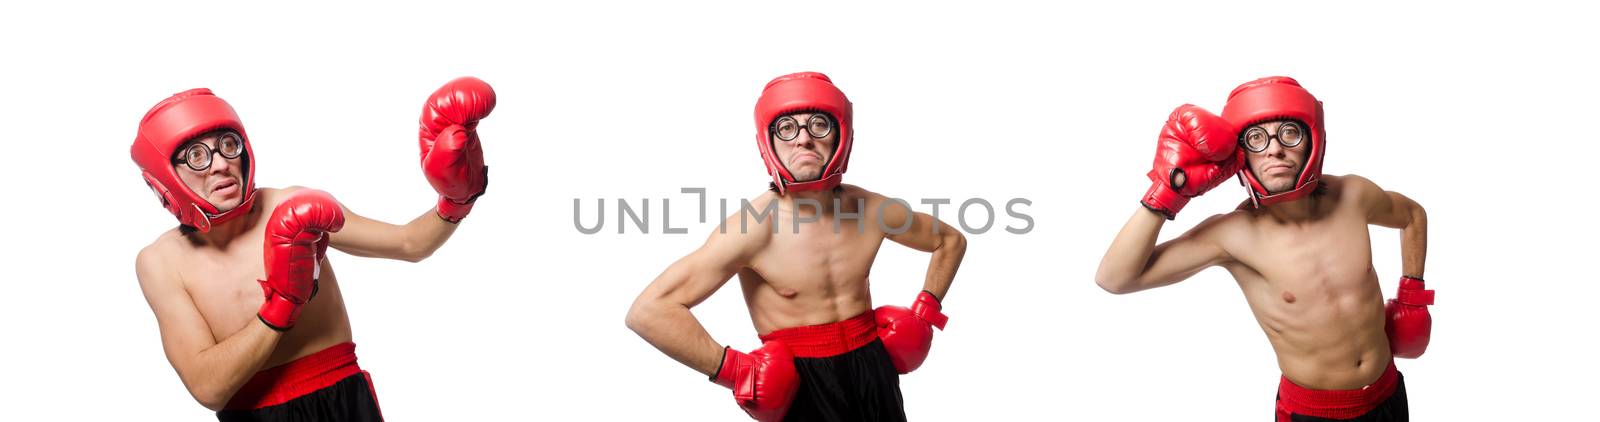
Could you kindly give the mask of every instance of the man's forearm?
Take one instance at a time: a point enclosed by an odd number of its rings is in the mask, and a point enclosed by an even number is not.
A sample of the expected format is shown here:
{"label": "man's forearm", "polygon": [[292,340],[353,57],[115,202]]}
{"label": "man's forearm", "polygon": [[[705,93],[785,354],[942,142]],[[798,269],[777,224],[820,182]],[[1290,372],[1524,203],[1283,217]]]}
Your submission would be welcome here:
{"label": "man's forearm", "polygon": [[677,361],[709,377],[714,375],[719,368],[723,357],[723,346],[715,341],[693,315],[686,306],[658,303],[639,303],[629,313],[627,325],[642,338],[662,352]]}
{"label": "man's forearm", "polygon": [[1401,230],[1401,238],[1402,270],[1404,275],[1420,278],[1424,277],[1427,242],[1427,219],[1425,210],[1413,201],[1411,209],[1411,217],[1406,227]]}
{"label": "man's forearm", "polygon": [[403,226],[405,245],[403,249],[412,261],[420,260],[430,256],[450,238],[459,226],[459,223],[451,223],[439,217],[435,211],[431,209]]}
{"label": "man's forearm", "polygon": [[180,369],[180,375],[191,393],[202,405],[213,410],[220,410],[238,389],[256,373],[271,355],[283,334],[258,321],[253,321],[227,338],[189,358]]}
{"label": "man's forearm", "polygon": [[1109,291],[1120,291],[1124,285],[1138,278],[1148,265],[1161,229],[1166,221],[1164,216],[1141,206],[1119,232],[1103,257],[1096,275],[1096,280],[1099,285]]}
{"label": "man's forearm", "polygon": [[932,251],[923,289],[934,295],[937,299],[943,300],[947,294],[966,252],[966,238],[952,227],[946,227],[945,235],[939,247]]}

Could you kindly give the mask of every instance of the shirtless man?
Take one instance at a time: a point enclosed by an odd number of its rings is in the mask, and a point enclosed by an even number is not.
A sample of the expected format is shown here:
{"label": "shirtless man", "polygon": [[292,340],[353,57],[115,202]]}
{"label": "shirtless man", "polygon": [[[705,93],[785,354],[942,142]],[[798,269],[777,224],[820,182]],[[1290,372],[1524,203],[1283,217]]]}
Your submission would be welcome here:
{"label": "shirtless man", "polygon": [[436,207],[402,227],[358,216],[321,191],[293,187],[285,189],[255,188],[253,149],[240,120],[230,105],[204,88],[181,92],[155,105],[142,120],[130,153],[150,187],[181,223],[138,252],[136,270],[142,290],[157,319],[165,355],[192,396],[223,420],[382,420],[368,374],[357,366],[351,329],[338,282],[325,252],[329,246],[352,255],[419,261],[429,256],[451,236],[485,188],[487,175],[474,127],[494,106],[494,92],[476,78],[460,78],[437,90],[424,108],[421,124],[421,160],[425,175],[441,195]]}
{"label": "shirtless man", "polygon": [[[1403,382],[1392,357],[1415,358],[1426,349],[1432,322],[1426,307],[1434,297],[1422,282],[1426,241],[1426,214],[1420,205],[1401,194],[1385,191],[1361,176],[1321,176],[1321,166],[1326,144],[1321,103],[1290,77],[1270,77],[1245,83],[1232,92],[1220,117],[1188,104],[1173,111],[1160,137],[1150,190],[1103,257],[1095,281],[1110,293],[1121,294],[1174,284],[1215,265],[1232,273],[1274,349],[1282,372],[1276,408],[1277,421],[1328,420],[1405,421],[1408,415]],[[1248,185],[1252,198],[1228,214],[1212,216],[1178,238],[1156,245],[1157,235],[1165,220],[1173,219],[1191,197],[1200,195],[1238,173]],[[1368,224],[1400,229],[1403,272],[1398,298],[1385,305],[1371,260]]]}
{"label": "shirtless man", "polygon": [[[746,215],[733,216],[697,250],[671,265],[642,292],[627,314],[627,326],[664,353],[733,391],[737,403],[753,418],[762,421],[841,421],[906,420],[897,376],[915,370],[928,355],[934,327],[944,326],[940,300],[947,292],[965,252],[965,238],[951,226],[860,187],[839,184],[850,154],[853,133],[851,104],[824,74],[809,72],[781,76],[768,83],[755,108],[758,145],[773,181],[770,190],[749,202],[755,210],[778,210],[772,217],[758,217],[746,228]],[[884,238],[932,254],[922,291],[910,308],[891,306],[870,309],[869,271]],[[689,310],[709,297],[736,273],[753,323],[764,345],[748,354],[720,345],[698,322]]]}

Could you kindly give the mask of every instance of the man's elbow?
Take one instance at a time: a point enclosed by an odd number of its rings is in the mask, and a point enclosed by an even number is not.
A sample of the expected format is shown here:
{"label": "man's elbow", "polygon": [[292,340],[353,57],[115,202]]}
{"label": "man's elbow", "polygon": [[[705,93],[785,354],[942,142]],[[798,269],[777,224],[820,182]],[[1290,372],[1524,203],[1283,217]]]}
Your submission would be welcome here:
{"label": "man's elbow", "polygon": [[195,400],[204,407],[213,411],[221,411],[225,406],[231,397],[230,393],[218,388],[204,385],[192,384],[186,384],[188,391]]}
{"label": "man's elbow", "polygon": [[951,228],[941,246],[957,256],[963,256],[967,248],[967,240],[963,234],[959,231]]}
{"label": "man's elbow", "polygon": [[415,263],[420,262],[430,257],[434,253],[435,249],[421,246],[408,242],[402,249],[400,259],[407,262]]}
{"label": "man's elbow", "polygon": [[635,301],[628,311],[625,320],[625,325],[632,331],[642,336],[653,319],[648,309],[648,303],[642,298]]}
{"label": "man's elbow", "polygon": [[1105,291],[1112,294],[1119,295],[1135,292],[1131,287],[1133,283],[1128,278],[1122,277],[1116,277],[1112,275],[1101,272],[1097,272],[1095,279],[1096,284]]}
{"label": "man's elbow", "polygon": [[429,258],[432,254],[431,250],[427,252],[409,253],[401,257],[401,260],[411,263],[417,263]]}

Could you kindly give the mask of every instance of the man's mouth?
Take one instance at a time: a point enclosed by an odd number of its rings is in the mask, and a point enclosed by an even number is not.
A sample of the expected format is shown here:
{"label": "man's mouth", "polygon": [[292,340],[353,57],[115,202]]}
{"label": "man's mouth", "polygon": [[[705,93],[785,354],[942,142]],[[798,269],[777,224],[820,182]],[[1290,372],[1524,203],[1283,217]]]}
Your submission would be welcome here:
{"label": "man's mouth", "polygon": [[821,160],[819,155],[811,153],[800,153],[795,155],[791,159],[791,163],[795,163],[797,164],[805,160],[808,160],[820,162]]}
{"label": "man's mouth", "polygon": [[1270,175],[1275,175],[1283,173],[1289,173],[1293,172],[1293,166],[1287,163],[1275,163],[1267,165],[1263,169],[1263,173]]}
{"label": "man's mouth", "polygon": [[235,179],[229,178],[220,181],[213,185],[212,189],[212,193],[232,193],[232,191],[226,190],[231,188],[236,192],[238,183]]}

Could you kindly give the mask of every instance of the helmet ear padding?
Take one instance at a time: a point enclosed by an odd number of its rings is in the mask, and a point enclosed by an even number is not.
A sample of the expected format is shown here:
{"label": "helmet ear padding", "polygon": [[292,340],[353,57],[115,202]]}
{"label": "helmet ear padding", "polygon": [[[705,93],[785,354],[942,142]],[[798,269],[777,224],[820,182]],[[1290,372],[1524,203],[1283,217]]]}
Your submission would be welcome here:
{"label": "helmet ear padding", "polygon": [[171,196],[171,193],[161,185],[159,181],[155,180],[148,172],[144,172],[143,177],[151,191],[157,196],[163,208],[167,209],[176,215],[177,211],[174,206],[176,202]]}

